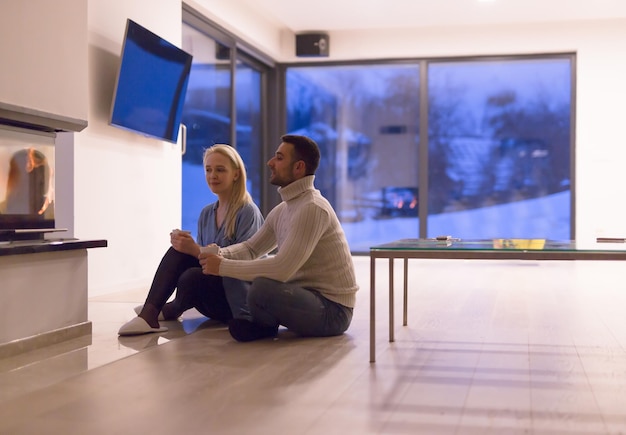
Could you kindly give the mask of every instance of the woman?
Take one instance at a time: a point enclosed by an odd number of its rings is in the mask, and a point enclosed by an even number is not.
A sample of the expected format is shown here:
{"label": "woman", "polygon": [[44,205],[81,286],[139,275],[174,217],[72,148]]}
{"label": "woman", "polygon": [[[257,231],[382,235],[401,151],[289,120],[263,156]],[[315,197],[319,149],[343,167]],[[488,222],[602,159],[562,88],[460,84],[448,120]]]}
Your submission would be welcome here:
{"label": "woman", "polygon": [[[246,296],[249,283],[235,279],[203,274],[198,259],[202,247],[212,244],[222,247],[248,240],[263,224],[263,216],[246,189],[246,170],[240,155],[229,145],[218,144],[206,149],[203,158],[206,178],[209,188],[219,198],[216,202],[208,205],[202,210],[198,222],[197,244],[187,231],[173,230],[170,236],[172,245],[165,254],[158,268],[144,305],[136,308],[138,316],[121,327],[118,335],[132,335],[167,331],[166,327],[161,327],[158,320],[176,320],[186,309],[195,308],[205,316],[227,323],[234,317],[246,316]],[[175,290],[176,294],[174,301],[166,303]]]}
{"label": "woman", "polygon": [[[9,214],[30,215],[36,216],[44,214],[52,202],[53,194],[52,171],[45,154],[31,147],[16,151],[10,159],[6,191],[6,201],[0,204],[0,212]],[[49,211],[54,211],[52,206]]]}

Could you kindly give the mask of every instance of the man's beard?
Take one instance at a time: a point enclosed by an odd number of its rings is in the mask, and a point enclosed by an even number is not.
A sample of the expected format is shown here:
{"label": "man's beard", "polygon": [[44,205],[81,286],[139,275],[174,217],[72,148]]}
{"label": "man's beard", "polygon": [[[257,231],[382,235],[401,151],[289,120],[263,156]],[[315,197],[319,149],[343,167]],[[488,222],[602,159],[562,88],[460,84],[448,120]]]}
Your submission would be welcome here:
{"label": "man's beard", "polygon": [[270,184],[281,187],[284,187],[292,183],[296,179],[292,178],[288,179],[279,177],[276,173],[274,176],[270,176]]}

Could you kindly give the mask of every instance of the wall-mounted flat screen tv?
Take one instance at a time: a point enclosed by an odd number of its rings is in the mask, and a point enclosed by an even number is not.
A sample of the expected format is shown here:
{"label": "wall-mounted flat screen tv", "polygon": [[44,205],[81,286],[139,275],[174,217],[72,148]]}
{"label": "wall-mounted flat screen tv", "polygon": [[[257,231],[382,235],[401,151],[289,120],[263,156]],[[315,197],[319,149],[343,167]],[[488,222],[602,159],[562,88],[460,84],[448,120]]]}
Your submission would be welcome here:
{"label": "wall-mounted flat screen tv", "polygon": [[128,18],[122,49],[120,62],[111,111],[110,124],[128,130],[159,139],[175,143],[177,142],[183,107],[192,61],[192,56]]}

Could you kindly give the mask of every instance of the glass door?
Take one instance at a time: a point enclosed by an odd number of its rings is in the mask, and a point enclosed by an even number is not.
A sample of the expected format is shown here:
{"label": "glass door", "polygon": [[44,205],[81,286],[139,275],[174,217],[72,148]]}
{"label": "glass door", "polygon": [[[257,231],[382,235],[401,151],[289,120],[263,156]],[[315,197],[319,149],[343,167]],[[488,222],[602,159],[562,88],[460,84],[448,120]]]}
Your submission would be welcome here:
{"label": "glass door", "polygon": [[262,146],[265,133],[262,122],[264,110],[263,91],[265,76],[268,68],[244,53],[237,50],[235,42],[226,37],[222,40],[212,37],[187,23],[183,23],[183,49],[193,55],[193,60],[186,98],[181,122],[186,126],[186,145],[182,160],[182,228],[191,232],[196,237],[198,217],[203,207],[217,199],[206,184],[202,158],[205,149],[217,143],[229,144],[239,151],[245,163],[248,177],[248,189],[257,205],[261,206],[262,176],[264,166]]}
{"label": "glass door", "polygon": [[420,74],[419,65],[374,64],[368,65],[318,66],[291,66],[286,71],[287,126],[290,133],[311,136],[321,148],[322,157],[314,184],[332,204],[338,215],[353,253],[368,252],[370,246],[402,238],[417,238],[419,233],[418,198],[419,163],[418,159],[419,129],[419,94]]}
{"label": "glass door", "polygon": [[231,109],[232,77],[230,63],[230,48],[183,22],[183,40],[182,49],[193,55],[193,60],[181,122],[186,126],[186,145],[182,159],[182,229],[189,230],[196,239],[198,217],[203,207],[217,199],[206,183],[202,158],[205,149],[217,143],[232,144],[231,129]]}
{"label": "glass door", "polygon": [[263,169],[265,165],[263,158],[263,138],[265,134],[263,126],[263,94],[264,68],[242,54],[238,53],[236,61],[235,90],[236,122],[236,147],[245,164],[248,178],[248,190],[256,203],[260,207],[264,180],[262,179]]}

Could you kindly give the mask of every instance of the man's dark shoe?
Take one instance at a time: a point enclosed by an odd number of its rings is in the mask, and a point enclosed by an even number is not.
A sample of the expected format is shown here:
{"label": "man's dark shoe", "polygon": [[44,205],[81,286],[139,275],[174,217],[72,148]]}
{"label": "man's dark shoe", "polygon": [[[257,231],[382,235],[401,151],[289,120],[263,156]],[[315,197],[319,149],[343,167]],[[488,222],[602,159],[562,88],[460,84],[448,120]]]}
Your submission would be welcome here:
{"label": "man's dark shoe", "polygon": [[247,342],[261,339],[269,337],[276,337],[278,328],[276,327],[268,327],[259,325],[249,320],[239,318],[235,318],[229,321],[229,332],[234,339],[240,342]]}

